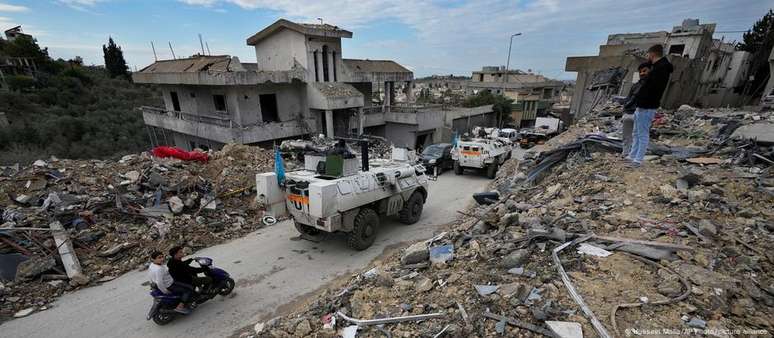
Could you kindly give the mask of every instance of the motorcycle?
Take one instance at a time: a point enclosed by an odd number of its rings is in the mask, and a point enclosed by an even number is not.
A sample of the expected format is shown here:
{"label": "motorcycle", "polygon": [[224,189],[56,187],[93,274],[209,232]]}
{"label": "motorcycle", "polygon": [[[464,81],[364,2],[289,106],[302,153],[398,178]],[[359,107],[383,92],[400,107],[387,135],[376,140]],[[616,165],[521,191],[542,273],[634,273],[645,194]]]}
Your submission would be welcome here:
{"label": "motorcycle", "polygon": [[[192,294],[189,306],[193,310],[199,305],[213,298],[218,295],[226,296],[232,292],[235,286],[235,282],[226,271],[212,266],[212,259],[205,257],[197,257],[193,259],[200,267],[205,269],[203,273],[212,279],[212,283],[203,287],[199,290],[195,290]],[[151,284],[151,290],[150,294],[153,298],[153,304],[146,318],[148,320],[152,320],[158,325],[166,325],[177,317],[182,315],[174,310],[181,300],[180,295],[172,294],[165,294],[157,288],[155,284]]]}

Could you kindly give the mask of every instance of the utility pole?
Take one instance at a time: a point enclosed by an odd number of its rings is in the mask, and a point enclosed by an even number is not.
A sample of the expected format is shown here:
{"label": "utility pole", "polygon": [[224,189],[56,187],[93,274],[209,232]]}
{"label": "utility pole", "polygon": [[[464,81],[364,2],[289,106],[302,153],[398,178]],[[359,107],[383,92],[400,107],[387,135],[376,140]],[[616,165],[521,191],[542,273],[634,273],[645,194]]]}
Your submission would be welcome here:
{"label": "utility pole", "polygon": [[173,49],[171,43],[171,41],[168,41],[168,44],[174,60],[175,58],[176,60],[176,57]]}
{"label": "utility pole", "polygon": [[204,56],[205,54],[204,46],[203,43],[201,34],[199,32],[198,36],[200,44],[201,50],[201,55]]}
{"label": "utility pole", "polygon": [[522,35],[522,33],[520,32],[518,33],[512,34],[510,37],[509,49],[507,59],[505,72],[506,72],[505,80],[503,81],[508,82],[508,78],[509,66],[510,59],[512,47],[512,42],[514,37]]}
{"label": "utility pole", "polygon": [[155,48],[153,41],[150,41],[152,49],[154,56],[154,60],[157,61],[158,61],[158,60]]}

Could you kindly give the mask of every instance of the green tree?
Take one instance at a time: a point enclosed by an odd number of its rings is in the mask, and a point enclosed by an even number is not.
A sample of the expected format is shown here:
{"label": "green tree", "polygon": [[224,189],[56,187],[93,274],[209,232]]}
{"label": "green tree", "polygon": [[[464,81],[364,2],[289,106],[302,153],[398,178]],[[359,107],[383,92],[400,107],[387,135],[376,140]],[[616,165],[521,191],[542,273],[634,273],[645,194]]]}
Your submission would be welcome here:
{"label": "green tree", "polygon": [[104,55],[105,67],[110,77],[113,78],[121,76],[128,76],[128,67],[124,58],[123,53],[120,46],[117,46],[112,38],[113,37],[109,37],[108,45],[103,45],[103,53]]}
{"label": "green tree", "polygon": [[762,92],[764,86],[770,75],[768,59],[771,51],[774,46],[774,10],[769,10],[763,17],[754,24],[752,28],[743,34],[743,41],[736,46],[738,50],[746,51],[752,54],[750,65],[751,74],[755,76],[747,93],[755,97],[759,96]]}
{"label": "green tree", "polygon": [[462,105],[465,107],[475,107],[487,105],[493,105],[492,109],[496,114],[498,122],[498,126],[500,127],[513,122],[511,114],[514,100],[499,94],[495,95],[490,92],[485,90],[475,95],[469,96],[464,100]]}

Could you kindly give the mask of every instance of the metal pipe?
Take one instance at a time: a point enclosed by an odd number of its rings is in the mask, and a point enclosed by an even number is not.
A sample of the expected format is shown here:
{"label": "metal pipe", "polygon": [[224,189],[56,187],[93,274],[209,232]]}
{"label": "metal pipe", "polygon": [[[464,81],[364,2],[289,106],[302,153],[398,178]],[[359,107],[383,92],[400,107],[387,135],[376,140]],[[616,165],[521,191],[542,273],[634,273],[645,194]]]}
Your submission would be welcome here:
{"label": "metal pipe", "polygon": [[385,324],[402,322],[409,321],[418,321],[442,317],[446,314],[442,313],[436,313],[417,315],[396,317],[388,318],[372,319],[368,320],[352,318],[347,316],[339,310],[336,314],[346,321],[350,322],[359,326],[365,326]]}

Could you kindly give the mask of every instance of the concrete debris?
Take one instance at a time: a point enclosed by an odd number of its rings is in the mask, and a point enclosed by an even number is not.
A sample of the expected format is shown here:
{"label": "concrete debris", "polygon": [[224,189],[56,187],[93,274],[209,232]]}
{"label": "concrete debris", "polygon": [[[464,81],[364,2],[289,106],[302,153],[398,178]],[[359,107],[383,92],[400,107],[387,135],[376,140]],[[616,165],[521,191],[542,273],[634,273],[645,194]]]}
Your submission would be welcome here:
{"label": "concrete debris", "polygon": [[170,210],[173,214],[178,215],[182,213],[185,206],[183,201],[177,196],[173,196],[167,200],[168,205]]}
{"label": "concrete debris", "polygon": [[611,252],[606,250],[586,243],[581,243],[578,247],[577,252],[580,254],[584,254],[599,257],[607,257],[613,254]]}
{"label": "concrete debris", "polygon": [[30,307],[19,311],[14,314],[13,317],[16,318],[20,318],[25,317],[31,314],[38,309],[34,307]]}
{"label": "concrete debris", "polygon": [[420,242],[412,245],[407,248],[402,256],[401,261],[404,265],[421,263],[429,259],[429,250],[427,246],[424,242]]}
{"label": "concrete debris", "polygon": [[491,294],[497,291],[499,286],[495,285],[473,285],[480,296],[486,296]]}
{"label": "concrete debris", "polygon": [[550,321],[546,321],[545,323],[554,334],[560,338],[583,338],[583,333],[581,324],[576,322]]}

